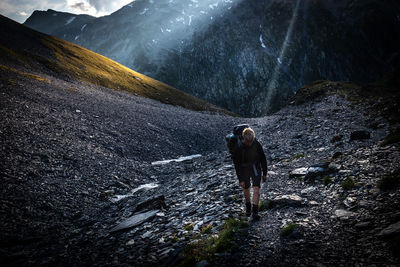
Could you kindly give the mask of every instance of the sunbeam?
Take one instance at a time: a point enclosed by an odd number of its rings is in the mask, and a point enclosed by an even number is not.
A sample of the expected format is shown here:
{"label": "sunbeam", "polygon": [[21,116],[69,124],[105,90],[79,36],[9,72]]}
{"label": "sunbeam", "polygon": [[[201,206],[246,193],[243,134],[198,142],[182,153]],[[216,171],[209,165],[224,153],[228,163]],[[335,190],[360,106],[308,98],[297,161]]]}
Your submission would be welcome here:
{"label": "sunbeam", "polygon": [[293,28],[295,24],[297,18],[300,0],[297,0],[289,26],[283,43],[281,47],[279,56],[276,63],[273,74],[269,82],[267,87],[267,91],[266,102],[269,103],[271,99],[272,94],[277,90],[276,83],[277,79],[280,74],[281,66],[283,63],[287,48],[292,34]]}

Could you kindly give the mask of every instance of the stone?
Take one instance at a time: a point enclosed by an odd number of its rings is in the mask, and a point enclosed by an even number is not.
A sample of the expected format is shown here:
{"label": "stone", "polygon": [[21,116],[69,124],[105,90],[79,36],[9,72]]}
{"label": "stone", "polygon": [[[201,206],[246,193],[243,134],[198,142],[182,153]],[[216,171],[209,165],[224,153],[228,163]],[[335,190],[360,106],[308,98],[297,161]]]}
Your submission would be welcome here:
{"label": "stone", "polygon": [[321,163],[317,163],[309,167],[306,172],[305,178],[308,179],[314,178],[320,176],[326,175],[332,173],[334,170],[329,167],[330,162],[319,162]]}
{"label": "stone", "polygon": [[340,219],[344,219],[342,220],[349,219],[351,217],[355,216],[356,214],[356,213],[341,209],[339,209],[335,211],[335,215]]}
{"label": "stone", "polygon": [[271,201],[272,206],[297,206],[301,205],[302,201],[302,198],[297,195],[291,194],[293,195],[283,195],[276,197],[273,199]]}
{"label": "stone", "polygon": [[151,231],[148,231],[142,235],[143,240],[144,239],[150,237],[152,233]]}
{"label": "stone", "polygon": [[316,187],[308,187],[308,188],[301,190],[301,195],[304,195],[302,196],[306,195],[310,194],[310,193],[315,191],[316,189]]}
{"label": "stone", "polygon": [[294,170],[289,173],[289,178],[291,178],[305,176],[307,172],[307,168],[303,167],[302,168],[298,168]]}
{"label": "stone", "polygon": [[362,130],[358,130],[360,131],[355,131],[351,133],[350,137],[350,141],[359,140],[371,139],[370,138],[370,132],[368,131]]}
{"label": "stone", "polygon": [[203,260],[197,263],[196,264],[195,266],[198,267],[204,267],[209,266],[209,262],[207,260]]}
{"label": "stone", "polygon": [[125,230],[136,226],[141,224],[146,221],[154,217],[159,211],[160,210],[152,210],[147,212],[136,214],[123,221],[119,224],[110,230],[111,233],[116,232],[121,230]]}
{"label": "stone", "polygon": [[164,195],[158,195],[153,197],[152,197],[140,202],[140,203],[137,204],[134,210],[134,212],[136,212],[144,210],[149,210],[160,209],[162,208],[167,209],[167,207],[165,203],[165,199]]}
{"label": "stone", "polygon": [[378,235],[384,237],[389,237],[398,236],[400,233],[400,221],[398,222],[393,224],[382,230]]}

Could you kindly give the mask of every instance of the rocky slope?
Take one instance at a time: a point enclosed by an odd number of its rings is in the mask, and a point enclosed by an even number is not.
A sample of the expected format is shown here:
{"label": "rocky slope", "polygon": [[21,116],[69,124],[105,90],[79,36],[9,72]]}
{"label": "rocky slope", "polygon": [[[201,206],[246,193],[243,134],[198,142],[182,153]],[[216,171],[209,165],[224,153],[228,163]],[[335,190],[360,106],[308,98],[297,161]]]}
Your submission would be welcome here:
{"label": "rocky slope", "polygon": [[[398,1],[356,1],[352,0],[330,1],[292,1],[270,0],[266,1],[212,0],[203,1],[185,0],[171,0],[155,1],[142,0],[133,2],[108,16],[88,21],[78,21],[78,15],[54,21],[56,11],[36,12],[24,24],[40,31],[55,35],[93,50],[136,70],[218,105],[247,116],[262,115],[279,109],[292,94],[302,85],[318,79],[353,81],[362,83],[374,81],[399,65],[400,32],[399,21],[400,8]],[[52,21],[51,26],[39,25],[38,21]],[[73,17],[77,18],[65,26]]]}
{"label": "rocky slope", "polygon": [[[89,265],[112,266],[165,264],[176,265],[188,256],[184,250],[187,245],[219,233],[220,227],[228,217],[243,219],[243,200],[223,138],[236,123],[247,122],[253,127],[268,156],[269,166],[268,182],[262,187],[262,199],[271,209],[262,212],[260,222],[250,222],[250,226],[237,242],[238,249],[215,254],[201,262],[216,265],[328,265],[340,263],[344,265],[399,265],[397,254],[399,188],[395,183],[389,191],[377,189],[377,182],[393,172],[398,179],[399,142],[382,146],[380,142],[399,124],[389,124],[386,119],[366,109],[366,101],[361,105],[349,101],[347,95],[321,94],[304,102],[293,99],[293,103],[274,115],[253,119],[238,118],[190,111],[133,95],[93,85],[59,79],[53,76],[43,75],[49,82],[37,80],[11,72],[1,72],[1,189],[1,261],[7,265]],[[287,238],[280,235],[281,228],[291,221],[303,227]],[[343,88],[343,83],[320,83],[325,91]],[[309,167],[321,162],[329,162],[322,169],[294,170]],[[351,178],[355,184],[343,189],[342,182]],[[159,162],[197,154],[190,159]]]}

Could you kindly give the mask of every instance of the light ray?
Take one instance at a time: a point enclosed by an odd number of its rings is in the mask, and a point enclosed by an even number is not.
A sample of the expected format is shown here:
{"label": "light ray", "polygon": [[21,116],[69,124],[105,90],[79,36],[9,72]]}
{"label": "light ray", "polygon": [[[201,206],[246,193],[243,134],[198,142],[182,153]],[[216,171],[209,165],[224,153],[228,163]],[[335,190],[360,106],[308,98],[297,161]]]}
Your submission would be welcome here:
{"label": "light ray", "polygon": [[266,102],[269,103],[271,99],[272,94],[277,90],[277,86],[276,82],[280,74],[280,70],[286,54],[286,51],[288,47],[291,37],[293,30],[298,14],[300,0],[297,0],[289,26],[283,43],[281,47],[280,53],[275,66],[273,74],[269,82],[267,87],[267,91]]}

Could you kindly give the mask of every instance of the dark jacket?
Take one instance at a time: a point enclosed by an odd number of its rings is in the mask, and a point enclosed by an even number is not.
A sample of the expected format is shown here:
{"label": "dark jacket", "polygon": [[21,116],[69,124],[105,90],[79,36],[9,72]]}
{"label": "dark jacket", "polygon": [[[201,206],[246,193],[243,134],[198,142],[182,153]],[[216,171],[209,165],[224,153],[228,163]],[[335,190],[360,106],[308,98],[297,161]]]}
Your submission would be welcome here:
{"label": "dark jacket", "polygon": [[236,150],[232,156],[233,161],[235,166],[236,173],[239,179],[239,182],[243,180],[245,176],[253,176],[253,177],[261,175],[261,168],[262,170],[262,174],[266,176],[267,174],[267,163],[265,154],[261,145],[256,138],[250,148],[242,143]]}

